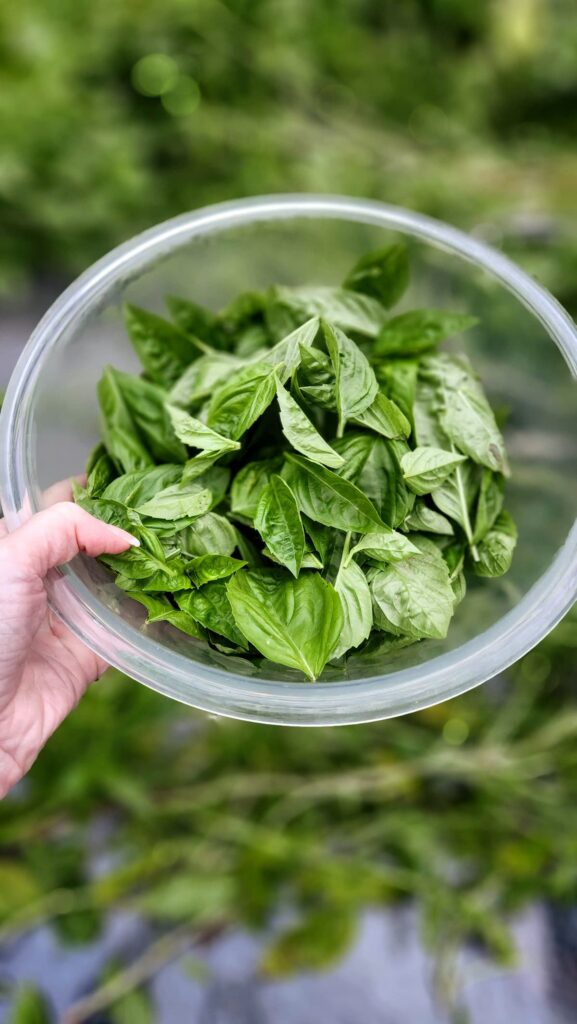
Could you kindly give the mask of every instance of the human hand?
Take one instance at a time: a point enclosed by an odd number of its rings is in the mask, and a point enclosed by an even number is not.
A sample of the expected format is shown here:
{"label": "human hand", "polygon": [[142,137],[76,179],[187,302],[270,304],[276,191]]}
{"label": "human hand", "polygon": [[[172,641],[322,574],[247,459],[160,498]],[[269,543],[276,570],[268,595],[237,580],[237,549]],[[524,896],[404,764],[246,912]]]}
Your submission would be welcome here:
{"label": "human hand", "polygon": [[104,553],[118,554],[139,542],[125,531],[96,519],[71,501],[61,501],[34,516],[12,533],[8,533],[0,519],[0,799],[24,775],[49,737],[76,704],[91,682],[97,679],[107,666],[74,635],[48,607],[45,579],[49,570],[70,560],[81,551],[93,557]]}

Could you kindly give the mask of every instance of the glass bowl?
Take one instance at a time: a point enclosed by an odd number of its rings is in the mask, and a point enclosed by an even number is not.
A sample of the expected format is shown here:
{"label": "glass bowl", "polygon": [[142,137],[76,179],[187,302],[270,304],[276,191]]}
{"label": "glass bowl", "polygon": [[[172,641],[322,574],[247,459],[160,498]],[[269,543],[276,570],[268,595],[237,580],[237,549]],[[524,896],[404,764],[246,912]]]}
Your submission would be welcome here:
{"label": "glass bowl", "polygon": [[222,204],[181,216],[146,232],[111,252],[71,285],[43,318],[22,354],[9,385],[1,420],[1,499],[9,530],[44,505],[47,485],[81,471],[99,433],[96,382],[106,362],[132,372],[138,367],[122,325],[121,304],[124,299],[161,311],[164,294],[179,294],[218,309],[241,290],[273,284],[337,284],[359,256],[403,234],[411,248],[412,283],[400,307],[438,306],[475,313],[482,323],[461,342],[482,376],[494,407],[508,412],[505,433],[513,470],[506,503],[519,525],[519,541],[511,572],[503,579],[476,582],[459,608],[446,641],[426,641],[392,654],[353,655],[345,671],[328,667],[315,685],[279,666],[258,667],[223,655],[163,624],[144,626],[144,610],[116,588],[106,568],[82,556],[51,574],[47,584],[51,606],[76,634],[108,662],[163,694],[212,713],[262,722],[290,725],[327,725],[364,722],[409,712],[457,695],[501,672],[541,640],[575,601],[577,589],[577,413],[574,382],[577,366],[577,333],[572,322],[555,299],[501,254],[439,221],[380,203],[328,196],[287,195],[255,198]]}

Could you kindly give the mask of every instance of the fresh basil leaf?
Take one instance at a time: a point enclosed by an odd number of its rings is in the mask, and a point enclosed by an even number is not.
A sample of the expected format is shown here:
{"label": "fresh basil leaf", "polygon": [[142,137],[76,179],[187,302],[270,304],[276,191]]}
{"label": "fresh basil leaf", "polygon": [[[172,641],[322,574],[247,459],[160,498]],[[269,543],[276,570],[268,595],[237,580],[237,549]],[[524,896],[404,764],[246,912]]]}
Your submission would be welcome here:
{"label": "fresh basil leaf", "polygon": [[276,390],[276,380],[274,368],[265,363],[256,363],[237,372],[230,377],[227,383],[218,387],[209,406],[207,422],[209,426],[237,441],[256,421],[268,407],[274,398]]}
{"label": "fresh basil leaf", "polygon": [[462,602],[466,595],[467,587],[466,578],[463,571],[459,571],[454,578],[451,579],[451,586],[453,591],[454,607],[455,608]]}
{"label": "fresh basil leaf", "polygon": [[422,446],[406,453],[401,459],[401,467],[405,481],[410,489],[418,495],[427,494],[442,484],[445,479],[454,471],[456,465],[466,461],[466,457],[457,453],[433,447]]}
{"label": "fresh basil leaf", "polygon": [[182,478],[182,465],[167,464],[142,470],[138,470],[122,475],[109,483],[102,495],[103,498],[119,502],[129,507],[134,508],[155,496],[158,491],[177,483]]}
{"label": "fresh basil leaf", "polygon": [[86,476],[89,477],[101,457],[108,454],[104,443],[100,442],[93,448],[88,458],[85,469]]}
{"label": "fresh basil leaf", "polygon": [[410,636],[415,639],[424,638],[445,638],[453,612],[454,597],[447,566],[441,557],[436,558],[428,554],[420,554],[391,564],[384,569],[376,570],[370,581],[371,592],[380,612],[380,620],[386,623],[385,629],[394,634]]}
{"label": "fresh basil leaf", "polygon": [[317,573],[306,573],[294,580],[283,570],[256,570],[235,574],[227,584],[227,591],[237,625],[251,643],[269,660],[302,671],[312,682],[319,676],[338,642],[343,625],[343,616],[340,599],[334,588]]}
{"label": "fresh basil leaf", "polygon": [[503,439],[497,426],[493,412],[478,381],[465,357],[453,357],[445,354],[423,359],[420,371],[421,378],[435,389],[439,397],[439,421],[441,428],[455,447],[475,461],[507,476],[509,471]]}
{"label": "fresh basil leaf", "polygon": [[227,453],[219,452],[213,452],[203,451],[187,461],[182,472],[182,483],[188,483],[199,478],[207,473],[214,465],[216,461]]}
{"label": "fresh basil leaf", "polygon": [[[86,496],[76,502],[92,515],[106,523],[119,527],[135,534],[136,530],[141,526],[141,519],[137,512],[116,501],[100,498],[93,498]],[[140,539],[140,531],[138,535]]]}
{"label": "fresh basil leaf", "polygon": [[483,471],[474,521],[473,542],[476,543],[483,539],[493,526],[503,506],[504,496],[504,480],[501,474],[495,474],[490,470],[485,468]]}
{"label": "fresh basil leaf", "polygon": [[387,318],[386,312],[382,305],[370,296],[359,293],[343,288],[326,287],[308,288],[293,288],[279,287],[273,290],[276,301],[303,318],[317,316],[327,320],[345,330],[349,329],[368,336],[375,336],[384,324]]}
{"label": "fresh basil leaf", "polygon": [[228,341],[216,315],[212,311],[189,300],[174,296],[167,296],[165,301],[173,320],[181,331],[217,349],[228,348]]}
{"label": "fresh basil leaf", "polygon": [[365,534],[352,548],[349,553],[347,565],[356,554],[362,553],[376,561],[389,563],[403,559],[419,553],[419,549],[406,536],[393,530],[381,530],[377,532]]}
{"label": "fresh basil leaf", "polygon": [[245,365],[243,360],[223,352],[216,352],[209,355],[205,355],[191,363],[175,383],[169,393],[169,399],[172,404],[181,407],[190,408],[213,394],[216,386]]}
{"label": "fresh basil leaf", "polygon": [[199,346],[194,343],[191,338],[174,325],[155,314],[130,304],[124,304],[124,321],[131,342],[148,377],[154,382],[164,387],[170,387],[176,382],[188,365],[199,353]]}
{"label": "fresh basil leaf", "polygon": [[103,448],[103,453],[94,464],[87,476],[86,492],[88,496],[96,498],[101,497],[109,485],[117,476],[117,471],[113,461]]}
{"label": "fresh basil leaf", "polygon": [[364,571],[353,561],[346,564],[341,563],[335,582],[334,587],[340,599],[343,616],[343,624],[338,641],[331,655],[331,659],[336,660],[352,648],[357,648],[370,634],[373,623],[373,613],[371,592]]}
{"label": "fresh basil leaf", "polygon": [[429,382],[425,380],[419,375],[417,381],[413,412],[414,433],[416,444],[420,446],[428,446],[447,449],[451,447],[449,439],[442,429],[439,420],[439,395],[437,389]]}
{"label": "fresh basil leaf", "polygon": [[483,577],[500,577],[510,568],[517,540],[517,528],[511,516],[505,509],[498,516],[494,524],[478,545],[478,559],[471,561],[471,568],[476,575]]}
{"label": "fresh basil leaf", "polygon": [[403,360],[390,360],[384,363],[378,363],[374,365],[375,374],[383,391],[400,409],[412,425],[414,420],[413,411],[417,390],[418,362],[414,360],[407,359]]}
{"label": "fresh basil leaf", "polygon": [[354,423],[380,434],[385,438],[400,439],[408,437],[411,431],[411,424],[395,403],[388,398],[382,392],[378,392],[372,403],[361,413],[351,417]]}
{"label": "fresh basil leaf", "polygon": [[388,309],[401,298],[408,285],[410,273],[407,245],[403,242],[398,242],[365,255],[358,261],[343,283],[344,287],[371,296]]}
{"label": "fresh basil leaf", "polygon": [[389,320],[380,331],[374,346],[375,355],[380,357],[403,356],[419,356],[437,347],[440,342],[477,324],[479,319],[469,315],[436,310],[415,310],[401,314]]}
{"label": "fresh basil leaf", "polygon": [[278,472],[282,465],[281,459],[268,459],[249,463],[241,469],[232,482],[230,497],[232,513],[250,521],[254,519],[260,498],[268,484],[273,473]]}
{"label": "fresh basil leaf", "polygon": [[466,462],[456,466],[454,472],[444,481],[442,485],[431,492],[431,498],[439,510],[455,522],[462,528],[469,543],[473,543],[473,535],[471,523],[471,511],[478,491],[478,479],[475,468],[471,462]]}
{"label": "fresh basil leaf", "polygon": [[316,317],[312,317],[283,338],[266,353],[262,355],[261,362],[277,367],[282,367],[278,372],[279,379],[284,384],[300,364],[303,351],[310,349],[318,332],[320,320]]}
{"label": "fresh basil leaf", "polygon": [[329,563],[335,544],[337,535],[335,530],[314,521],[303,515],[302,520],[305,531],[320,558],[321,564],[325,565]]}
{"label": "fresh basil leaf", "polygon": [[376,509],[363,492],[353,484],[324,467],[311,462],[301,456],[289,454],[283,474],[295,496],[300,509],[313,520],[338,529],[363,533],[382,527],[383,524]]}
{"label": "fresh basil leaf", "polygon": [[164,520],[176,520],[183,517],[201,517],[211,508],[213,497],[211,490],[201,488],[198,484],[192,483],[187,485],[178,484],[172,485],[160,491],[152,498],[137,507],[138,515]]}
{"label": "fresh basil leaf", "polygon": [[[176,437],[165,405],[166,393],[163,389],[140,378],[116,370],[112,372],[132,420],[150,452],[159,463],[185,463],[187,456],[186,448]],[[144,468],[140,466],[131,466],[130,469]]]}
{"label": "fresh basil leaf", "polygon": [[239,335],[234,347],[235,355],[242,359],[261,358],[266,359],[269,340],[269,333],[263,325],[259,324],[251,324],[244,328]]}
{"label": "fresh basil leaf", "polygon": [[341,475],[355,483],[374,504],[386,525],[393,528],[399,526],[405,519],[415,502],[415,496],[408,488],[404,480],[400,466],[400,459],[409,449],[404,441],[386,440],[373,434],[353,432],[333,443],[335,447],[345,459],[345,467],[339,471]]}
{"label": "fresh basil leaf", "polygon": [[209,582],[226,578],[245,566],[247,562],[229,556],[206,554],[193,558],[186,566],[186,572],[191,578],[196,587],[200,587]]}
{"label": "fresh basil leaf", "polygon": [[296,577],[299,573],[305,550],[304,532],[298,505],[290,488],[280,476],[273,475],[261,496],[255,516],[254,524],[272,555]]}
{"label": "fresh basil leaf", "polygon": [[[313,552],[305,550],[301,563],[301,569],[312,569],[323,570],[323,564]],[[277,565],[284,565],[266,546],[262,551],[262,555]]]}
{"label": "fresh basil leaf", "polygon": [[310,459],[314,462],[330,467],[337,468],[343,464],[343,459],[322,437],[297,403],[278,380],[277,382],[277,397],[282,428],[285,436],[293,448]]}
{"label": "fresh basil leaf", "polygon": [[181,539],[182,550],[189,557],[206,554],[232,555],[238,544],[237,531],[227,518],[215,512],[210,512],[196,520],[192,526],[186,530]]}
{"label": "fresh basil leaf", "polygon": [[237,547],[242,559],[252,568],[257,568],[263,565],[263,561],[260,552],[254,543],[249,538],[245,536],[241,529],[236,529],[237,541]]}
{"label": "fresh basil leaf", "polygon": [[450,520],[421,501],[417,501],[412,510],[403,523],[403,527],[409,530],[428,532],[439,535],[446,536],[454,536],[454,531]]}
{"label": "fresh basil leaf", "polygon": [[378,394],[378,384],[373,370],[360,348],[335,325],[323,320],[322,325],[323,334],[335,376],[335,389],[337,409],[339,420],[339,436],[342,436],[346,422],[351,419],[358,419],[372,404]]}
{"label": "fresh basil leaf", "polygon": [[132,593],[136,590],[153,594],[161,594],[165,593],[175,594],[184,590],[192,588],[192,583],[189,577],[183,572],[179,574],[174,573],[169,575],[163,572],[159,572],[143,580],[137,582],[131,581],[130,585],[125,588]]}
{"label": "fresh basil leaf", "polygon": [[232,440],[216,432],[202,422],[176,406],[168,404],[167,408],[174,431],[179,440],[190,447],[197,448],[209,452],[213,452],[220,455],[226,452],[240,449],[240,443]]}
{"label": "fresh basil leaf", "polygon": [[120,387],[119,374],[111,367],[106,367],[97,386],[97,392],[103,420],[102,431],[107,451],[124,472],[140,469],[153,465],[154,461],[138,430]]}
{"label": "fresh basil leaf", "polygon": [[[246,650],[248,646],[247,640],[239,628],[235,620],[228,595],[227,585],[221,580],[207,583],[199,589],[176,594],[175,598],[179,607],[190,615],[205,628],[226,638],[236,645]],[[233,576],[232,581],[237,577]]]}

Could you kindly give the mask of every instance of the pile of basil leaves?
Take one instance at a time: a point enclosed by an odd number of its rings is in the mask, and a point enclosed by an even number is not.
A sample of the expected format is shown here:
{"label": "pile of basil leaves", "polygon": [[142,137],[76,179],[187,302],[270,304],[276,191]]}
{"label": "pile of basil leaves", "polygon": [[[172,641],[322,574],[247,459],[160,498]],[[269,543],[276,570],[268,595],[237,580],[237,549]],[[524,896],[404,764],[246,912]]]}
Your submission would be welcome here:
{"label": "pile of basil leaves", "polygon": [[108,367],[98,385],[104,439],[89,459],[86,487],[76,487],[76,501],[95,516],[130,530],[142,546],[101,560],[115,573],[116,585],[147,608],[149,622],[165,621],[223,653],[281,663],[315,680],[327,664],[377,640],[383,648],[446,636],[455,607],[466,596],[465,570],[484,577],[500,576],[509,568],[516,540],[515,524],[503,507],[504,481],[509,472],[503,439],[479,381],[466,357],[437,352],[439,343],[476,324],[471,316],[431,309],[388,314],[408,285],[409,269],[406,246],[398,243],[361,258],[340,287],[274,288],[242,294],[219,314],[178,297],[166,299],[172,322],[132,305],[124,308],[127,330],[144,370],[138,377]]}

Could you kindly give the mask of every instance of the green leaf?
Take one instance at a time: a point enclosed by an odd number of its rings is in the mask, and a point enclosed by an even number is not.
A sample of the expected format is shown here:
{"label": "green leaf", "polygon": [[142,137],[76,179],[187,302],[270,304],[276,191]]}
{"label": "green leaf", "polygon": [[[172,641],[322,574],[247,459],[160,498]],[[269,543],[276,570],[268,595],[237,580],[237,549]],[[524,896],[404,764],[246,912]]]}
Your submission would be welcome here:
{"label": "green leaf", "polygon": [[216,349],[227,348],[228,341],[215,313],[205,307],[186,299],[171,295],[164,298],[172,318],[181,331],[215,347]]}
{"label": "green leaf", "polygon": [[[247,640],[238,627],[238,620],[233,615],[227,592],[227,586],[223,580],[218,580],[207,583],[199,589],[175,594],[175,598],[179,607],[190,615],[205,628],[226,638],[239,647],[248,648]],[[233,575],[232,580],[237,577]]]}
{"label": "green leaf", "polygon": [[202,422],[176,406],[168,404],[167,408],[175,434],[183,443],[191,447],[218,454],[240,449],[240,443],[232,440],[216,432]]}
{"label": "green leaf", "polygon": [[[130,415],[139,435],[144,439],[148,449],[158,462],[167,463],[184,463],[187,458],[186,448],[176,437],[165,405],[166,393],[163,389],[140,378],[116,370],[111,372],[114,376]],[[131,466],[130,469],[143,468],[140,466]]]}
{"label": "green leaf", "polygon": [[266,353],[262,354],[261,363],[267,363],[275,367],[282,367],[278,372],[279,378],[284,384],[298,367],[302,358],[302,353],[312,346],[319,329],[319,317],[313,317],[295,329],[275,345]]}
{"label": "green leaf", "polygon": [[377,397],[378,383],[369,362],[356,344],[352,341],[337,327],[326,321],[322,321],[322,330],[335,375],[335,389],[337,409],[339,420],[339,436],[343,433],[346,422],[351,419],[358,419]]}
{"label": "green leaf", "polygon": [[443,483],[440,487],[431,492],[431,498],[439,510],[459,525],[463,530],[469,543],[473,543],[473,537],[471,523],[471,510],[477,494],[478,481],[474,465],[470,462],[466,462],[456,466],[454,471]]}
{"label": "green leaf", "polygon": [[401,468],[406,482],[410,489],[418,495],[427,494],[442,484],[453,471],[456,465],[466,461],[466,457],[457,453],[448,451],[434,447],[423,446],[406,453],[401,459]]}
{"label": "green leaf", "polygon": [[378,532],[364,534],[349,552],[347,565],[355,554],[362,553],[374,560],[387,563],[397,561],[419,553],[419,549],[404,535],[393,530],[382,530]]}
{"label": "green leaf", "polygon": [[284,475],[294,494],[301,510],[313,520],[343,530],[364,533],[384,526],[374,506],[358,487],[325,467],[319,466],[300,456],[288,454]]}
{"label": "green leaf", "polygon": [[111,482],[106,488],[102,496],[106,500],[116,501],[133,508],[155,496],[159,491],[179,481],[183,471],[181,465],[166,464],[150,468],[126,473]]}
{"label": "green leaf", "polygon": [[331,655],[331,659],[338,659],[350,649],[358,647],[370,634],[373,622],[372,598],[368,583],[364,573],[357,563],[353,561],[346,563],[341,563],[334,585],[336,591],[340,598],[343,615],[343,625],[338,642]]}
{"label": "green leaf", "polygon": [[314,521],[303,515],[303,523],[306,533],[310,539],[314,548],[318,554],[323,565],[328,564],[335,545],[336,536],[336,532],[328,527]]}
{"label": "green leaf", "polygon": [[197,556],[187,563],[186,570],[195,585],[200,587],[209,582],[226,578],[245,566],[248,562],[225,555],[209,554]]}
{"label": "green leaf", "polygon": [[297,403],[278,380],[277,383],[277,397],[281,423],[285,436],[289,442],[297,451],[306,456],[314,462],[330,467],[337,468],[343,464],[343,459],[322,437]]}
{"label": "green leaf", "polygon": [[273,291],[278,302],[302,317],[318,317],[330,321],[345,330],[351,330],[370,336],[376,335],[386,321],[386,312],[381,303],[369,296],[343,288],[327,287],[315,287],[291,288],[279,287]]}
{"label": "green leaf", "polygon": [[168,321],[152,313],[133,305],[124,304],[124,320],[132,344],[148,377],[153,381],[163,387],[170,387],[176,382],[190,362],[197,356],[199,350],[191,338]]}
{"label": "green leaf", "polygon": [[339,471],[342,476],[353,481],[373,503],[385,523],[393,528],[403,523],[414,504],[415,496],[407,487],[400,466],[400,459],[409,449],[405,442],[385,439],[374,435],[352,431],[341,440],[335,442],[335,447],[345,459],[345,467]]}
{"label": "green leaf", "polygon": [[214,512],[210,512],[195,521],[193,525],[186,530],[182,537],[182,549],[191,557],[206,554],[232,555],[237,545],[237,531],[227,518]]}
{"label": "green leaf", "polygon": [[85,497],[77,500],[78,505],[97,518],[111,525],[117,526],[140,536],[141,519],[136,511],[128,508],[119,502],[101,498],[91,498]]}
{"label": "green leaf", "polygon": [[135,902],[135,906],[141,913],[160,921],[189,922],[198,928],[204,923],[211,924],[220,919],[227,913],[231,904],[233,880],[229,877],[222,877],[217,873],[198,873],[188,866],[179,871],[173,872],[160,879],[151,887],[141,894]]}
{"label": "green leaf", "polygon": [[214,429],[235,440],[239,439],[256,421],[268,407],[273,400],[276,390],[276,380],[274,368],[265,363],[256,363],[233,374],[224,385],[218,387],[209,406],[207,423]]}
{"label": "green leaf", "polygon": [[142,989],[133,989],[125,994],[110,1007],[108,1014],[110,1024],[155,1024],[157,1017],[151,996]]}
{"label": "green leaf", "polygon": [[47,1002],[40,991],[31,984],[26,983],[17,987],[12,1007],[6,1024],[51,1024],[53,1016]]}
{"label": "green leaf", "polygon": [[153,465],[154,461],[138,432],[132,415],[121,391],[118,372],[111,367],[106,367],[97,386],[97,392],[103,420],[102,431],[106,448],[111,457],[125,472]]}
{"label": "green leaf", "polygon": [[475,461],[507,476],[509,472],[503,439],[496,423],[494,415],[480,384],[465,357],[453,357],[443,354],[423,360],[420,372],[423,380],[436,390],[439,403],[439,423],[443,431],[455,447]]}
{"label": "green leaf", "polygon": [[417,555],[394,563],[383,569],[376,570],[370,581],[372,596],[378,607],[381,619],[389,632],[414,638],[445,638],[453,612],[453,595],[447,567],[441,556],[435,557],[428,553]]}
{"label": "green leaf", "polygon": [[86,488],[88,496],[97,498],[101,496],[108,486],[117,477],[117,471],[114,463],[104,449],[103,453],[97,460],[88,474]]}
{"label": "green leaf", "polygon": [[201,517],[211,508],[213,497],[211,490],[201,488],[196,482],[185,485],[181,484],[172,485],[158,492],[154,497],[136,508],[139,515],[165,520],[175,520],[182,517]]}
{"label": "green leaf", "polygon": [[189,408],[212,395],[217,385],[244,366],[244,360],[222,352],[202,356],[191,363],[175,383],[169,393],[169,399],[171,403],[180,407]]}
{"label": "green leaf", "polygon": [[146,622],[150,624],[161,621],[166,621],[186,634],[195,638],[202,639],[206,636],[205,632],[195,619],[184,611],[173,606],[163,593],[153,594],[138,590],[130,589],[127,596],[146,607],[148,613]]}
{"label": "green leaf", "polygon": [[511,564],[517,540],[517,528],[512,518],[507,511],[503,510],[498,516],[494,524],[478,545],[478,560],[472,561],[471,566],[476,575],[483,577],[498,577],[507,572]]}
{"label": "green leaf", "polygon": [[305,538],[298,505],[290,488],[280,476],[274,474],[261,495],[255,517],[254,524],[269,550],[279,562],[287,567],[294,576],[298,576],[305,551]]}
{"label": "green leaf", "polygon": [[319,676],[337,643],[343,626],[343,615],[339,597],[334,588],[317,573],[306,573],[294,580],[283,570],[255,570],[236,574],[227,584],[227,591],[236,622],[249,641],[268,659],[301,671],[312,681]]}
{"label": "green leaf", "polygon": [[397,303],[408,286],[410,273],[407,245],[403,242],[398,242],[364,255],[357,263],[344,281],[344,287],[373,297],[388,309]]}
{"label": "green leaf", "polygon": [[410,530],[426,532],[447,536],[452,536],[454,532],[451,522],[447,518],[428,506],[423,501],[417,501],[412,510],[404,522],[403,526]]}
{"label": "green leaf", "polygon": [[269,459],[249,463],[241,469],[232,482],[230,495],[231,509],[233,513],[250,521],[254,519],[260,498],[268,484],[272,475],[280,469],[282,464],[280,459]]}
{"label": "green leaf", "polygon": [[417,389],[418,365],[416,360],[404,359],[406,360],[389,360],[384,363],[378,363],[374,366],[375,374],[380,385],[386,396],[396,404],[411,423],[413,422],[413,409],[416,398]]}
{"label": "green leaf", "polygon": [[280,977],[294,974],[298,971],[326,968],[341,959],[353,941],[357,924],[356,915],[347,908],[331,906],[316,909],[309,913],[305,920],[279,934],[265,950],[260,970],[267,976]]}
{"label": "green leaf", "polygon": [[411,357],[421,355],[437,347],[440,342],[477,324],[479,319],[470,315],[423,309],[404,313],[389,320],[380,331],[375,343],[374,352],[377,357]]}
{"label": "green leaf", "polygon": [[0,921],[2,922],[27,905],[33,903],[41,896],[42,892],[38,882],[32,870],[23,863],[3,856],[0,860]]}
{"label": "green leaf", "polygon": [[502,475],[494,473],[486,467],[483,471],[474,521],[473,542],[476,543],[483,539],[494,524],[503,507],[504,495],[504,480]]}
{"label": "green leaf", "polygon": [[[305,550],[301,563],[300,569],[312,569],[323,570],[323,564],[317,556],[317,555],[308,550]],[[283,562],[279,559],[265,546],[262,550],[262,555],[277,565],[283,565]]]}
{"label": "green leaf", "polygon": [[374,400],[361,414],[351,417],[356,424],[376,432],[389,439],[400,439],[408,437],[411,432],[411,424],[395,403],[385,396],[382,392],[378,392]]}

